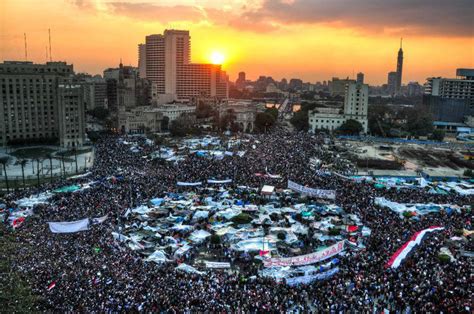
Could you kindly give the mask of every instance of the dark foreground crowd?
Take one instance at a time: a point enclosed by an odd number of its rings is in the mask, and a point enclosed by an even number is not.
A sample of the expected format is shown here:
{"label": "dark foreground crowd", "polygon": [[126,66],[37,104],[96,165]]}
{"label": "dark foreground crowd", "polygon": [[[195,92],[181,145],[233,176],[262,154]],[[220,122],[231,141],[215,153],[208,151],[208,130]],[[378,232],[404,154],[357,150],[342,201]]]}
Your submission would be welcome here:
{"label": "dark foreground crowd", "polygon": [[[380,190],[365,182],[358,183],[334,175],[320,176],[307,165],[309,157],[318,157],[328,164],[334,156],[329,152],[321,150],[322,139],[303,133],[288,133],[282,130],[275,130],[269,134],[256,136],[232,149],[247,152],[244,156],[226,156],[223,160],[207,159],[191,154],[178,163],[152,161],[146,158],[156,147],[145,145],[144,140],[138,139],[142,151],[135,153],[115,136],[105,137],[96,144],[95,163],[88,178],[68,180],[8,195],[4,200],[9,207],[15,207],[13,201],[22,197],[70,184],[100,180],[100,184],[80,192],[56,194],[49,204],[35,206],[33,215],[27,218],[22,226],[12,232],[19,243],[12,266],[31,286],[40,299],[36,309],[66,312],[140,311],[155,312],[311,312],[380,312],[384,310],[418,312],[472,312],[472,261],[453,246],[451,251],[456,261],[442,264],[438,258],[439,250],[461,229],[471,230],[472,212],[466,209],[450,215],[443,212],[431,214],[414,219],[403,219],[389,210],[374,206],[374,197],[383,196],[392,201],[468,205],[472,204],[473,198],[452,193],[445,195],[433,195],[422,189]],[[366,242],[366,250],[348,252],[339,265],[340,272],[327,280],[304,286],[292,287],[263,278],[212,270],[205,275],[189,274],[175,271],[175,261],[162,266],[146,262],[135,252],[115,242],[111,234],[123,227],[125,211],[166,193],[190,190],[175,186],[177,181],[194,182],[209,179],[234,179],[229,189],[239,186],[260,187],[266,183],[284,189],[288,179],[313,187],[337,190],[336,203],[348,213],[356,214],[373,231]],[[385,265],[392,254],[416,232],[434,225],[445,227],[444,231],[431,234],[397,270],[387,269]],[[49,231],[47,221],[68,221],[102,216],[107,214],[109,218],[103,223],[91,226],[90,230],[72,234],[54,234]],[[472,236],[463,241],[464,250],[473,251]],[[278,199],[284,206],[301,200],[282,197]],[[256,204],[262,204],[267,201],[254,195],[246,199]],[[281,175],[281,180],[254,174],[268,173]],[[54,288],[48,289],[52,283],[56,284]]]}

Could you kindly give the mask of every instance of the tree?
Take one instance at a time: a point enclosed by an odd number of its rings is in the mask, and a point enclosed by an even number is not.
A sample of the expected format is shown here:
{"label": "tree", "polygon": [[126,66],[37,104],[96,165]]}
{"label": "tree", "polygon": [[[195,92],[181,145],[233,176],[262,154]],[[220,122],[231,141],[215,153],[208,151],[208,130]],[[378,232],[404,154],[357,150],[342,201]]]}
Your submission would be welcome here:
{"label": "tree", "polygon": [[180,119],[172,120],[169,130],[172,136],[174,136],[181,137],[186,135],[188,130],[188,128]]}
{"label": "tree", "polygon": [[9,193],[9,182],[6,167],[9,161],[9,157],[7,156],[3,156],[5,157],[0,157],[0,162],[2,165],[3,166],[4,178],[7,190],[7,193]]}
{"label": "tree", "polygon": [[363,129],[363,128],[360,122],[357,121],[352,119],[347,119],[339,128],[339,130],[341,134],[350,135],[358,135]]}
{"label": "tree", "polygon": [[169,123],[169,118],[168,116],[164,116],[162,121],[161,126],[162,131],[168,131],[170,126]]}
{"label": "tree", "polygon": [[277,120],[278,119],[278,115],[279,113],[277,108],[273,107],[274,108],[267,108],[265,111],[265,113],[270,114],[272,117],[273,115],[274,120]]}
{"label": "tree", "polygon": [[430,137],[430,139],[441,142],[443,141],[445,136],[445,132],[442,130],[434,130]]}
{"label": "tree", "polygon": [[203,101],[199,101],[198,105],[196,109],[196,117],[199,119],[208,118],[214,115],[214,111],[211,105],[208,104]]}
{"label": "tree", "polygon": [[433,131],[433,118],[430,112],[420,106],[419,107],[407,108],[405,113],[407,121],[406,126],[406,130],[415,136],[425,136]]}
{"label": "tree", "polygon": [[463,174],[466,177],[473,178],[474,176],[474,172],[470,169],[466,169]]}
{"label": "tree", "polygon": [[50,154],[47,154],[47,159],[49,160],[50,168],[50,180],[52,183],[53,179],[53,172],[52,161],[53,157],[52,154],[48,153]]}
{"label": "tree", "polygon": [[275,124],[275,119],[271,114],[264,112],[262,113],[257,113],[255,120],[255,126],[258,131],[267,131],[267,129]]}
{"label": "tree", "polygon": [[21,166],[22,174],[22,178],[23,188],[25,188],[26,187],[25,180],[24,168],[28,161],[25,159],[19,159],[17,163]]}
{"label": "tree", "polygon": [[301,110],[294,113],[292,118],[290,119],[290,123],[294,126],[296,130],[301,131],[306,131],[309,129],[308,116],[308,111],[302,110]]}
{"label": "tree", "polygon": [[226,130],[231,128],[233,123],[235,123],[236,117],[235,113],[233,109],[227,109],[225,113],[221,116],[218,122],[219,123],[218,128],[219,126],[219,130]]}
{"label": "tree", "polygon": [[97,107],[93,109],[88,111],[87,110],[87,114],[101,121],[105,121],[109,115],[109,110],[102,107]]}

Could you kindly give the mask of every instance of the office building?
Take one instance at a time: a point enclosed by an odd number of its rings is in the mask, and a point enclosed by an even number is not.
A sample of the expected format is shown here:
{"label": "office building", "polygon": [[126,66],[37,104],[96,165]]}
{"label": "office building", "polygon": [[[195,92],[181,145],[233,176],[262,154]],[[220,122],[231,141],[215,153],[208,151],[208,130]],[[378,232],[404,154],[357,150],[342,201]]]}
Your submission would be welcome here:
{"label": "office building", "polygon": [[357,78],[356,82],[360,84],[364,84],[364,73],[360,72],[358,73],[357,74]]}
{"label": "office building", "polygon": [[223,99],[228,97],[227,76],[225,72],[221,70],[221,66],[212,64],[198,64],[190,62],[191,50],[189,31],[179,30],[165,30],[164,34],[157,34],[146,36],[145,50],[146,66],[146,78],[151,81],[152,97],[154,102],[158,104],[163,104],[172,101],[190,101],[195,97],[202,95]]}
{"label": "office building", "polygon": [[139,78],[145,79],[147,77],[146,74],[146,44],[139,44],[138,47],[138,64]]}
{"label": "office building", "polygon": [[235,83],[237,89],[244,89],[246,84],[246,73],[244,72],[239,72],[238,74],[238,78]]}
{"label": "office building", "polygon": [[397,84],[398,76],[397,72],[390,72],[388,73],[387,82],[387,91],[389,95],[393,95],[396,94],[397,88]]}
{"label": "office building", "polygon": [[352,79],[347,78],[345,79],[340,79],[336,77],[333,77],[331,81],[329,81],[329,89],[331,96],[344,96],[346,92],[346,86],[351,83],[355,83],[356,81]]}
{"label": "office building", "polygon": [[107,85],[106,80],[99,76],[95,76],[93,77],[86,77],[80,80],[80,83],[83,87],[85,107],[86,110],[92,110],[96,108],[107,108],[108,104],[107,97]]}
{"label": "office building", "polygon": [[310,129],[310,132],[315,132],[322,129],[333,131],[339,128],[342,124],[348,120],[356,120],[362,125],[364,134],[368,129],[368,84],[361,84],[354,82],[349,82],[345,87],[344,107],[342,113],[339,108],[317,108],[309,112],[308,116]]}
{"label": "office building", "polygon": [[2,120],[0,124],[0,145],[31,143],[42,143],[59,144],[64,147],[77,147],[83,144],[85,134],[84,123],[85,112],[82,86],[72,80],[74,74],[73,66],[62,62],[48,62],[44,64],[34,64],[28,61],[23,62],[15,61],[6,61],[0,64],[0,116]]}
{"label": "office building", "polygon": [[435,121],[458,123],[464,122],[466,116],[474,115],[474,69],[457,69],[456,74],[457,78],[428,78],[424,86],[423,102],[429,109],[433,116]]}
{"label": "office building", "polygon": [[289,82],[288,88],[295,91],[302,90],[303,86],[303,81],[301,79],[291,78]]}

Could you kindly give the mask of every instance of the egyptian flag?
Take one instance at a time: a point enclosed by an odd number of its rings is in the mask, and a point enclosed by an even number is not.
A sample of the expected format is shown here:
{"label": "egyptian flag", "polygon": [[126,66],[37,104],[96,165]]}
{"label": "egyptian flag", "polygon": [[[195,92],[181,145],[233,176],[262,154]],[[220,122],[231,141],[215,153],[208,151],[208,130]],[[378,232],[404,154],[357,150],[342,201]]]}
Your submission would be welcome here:
{"label": "egyptian flag", "polygon": [[259,253],[260,256],[264,256],[270,253],[270,251],[268,250],[260,250]]}
{"label": "egyptian flag", "polygon": [[358,226],[354,225],[350,225],[346,226],[346,232],[350,233],[355,232],[358,230]]}
{"label": "egyptian flag", "polygon": [[397,269],[404,260],[405,260],[409,253],[413,251],[422,241],[425,236],[432,232],[444,230],[444,228],[437,226],[433,226],[426,229],[420,231],[414,234],[410,239],[410,240],[397,250],[390,259],[385,266],[387,268],[391,267]]}
{"label": "egyptian flag", "polygon": [[47,289],[49,291],[53,289],[56,285],[56,281],[52,281],[54,282],[51,282]]}
{"label": "egyptian flag", "polygon": [[15,229],[21,226],[25,220],[25,217],[21,217],[14,219],[12,222],[12,227]]}

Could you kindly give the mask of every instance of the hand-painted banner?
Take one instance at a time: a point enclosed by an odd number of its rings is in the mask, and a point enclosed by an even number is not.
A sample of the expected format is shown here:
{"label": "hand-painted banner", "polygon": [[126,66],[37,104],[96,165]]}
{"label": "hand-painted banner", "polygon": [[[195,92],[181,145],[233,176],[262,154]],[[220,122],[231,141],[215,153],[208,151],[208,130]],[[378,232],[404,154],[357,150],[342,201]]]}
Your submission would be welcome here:
{"label": "hand-painted banner", "polygon": [[296,286],[302,284],[310,284],[310,283],[315,281],[324,280],[332,276],[338,272],[340,268],[336,267],[326,272],[325,272],[312,275],[303,276],[291,278],[286,279],[286,284],[290,286]]}
{"label": "hand-painted banner", "polygon": [[88,230],[89,223],[89,219],[87,218],[82,220],[67,222],[48,222],[49,226],[51,232],[56,233],[73,233],[81,231]]}
{"label": "hand-painted banner", "polygon": [[232,183],[232,179],[218,180],[213,180],[209,179],[208,181],[207,179],[207,183],[212,184],[225,184]]}
{"label": "hand-painted banner", "polygon": [[215,262],[205,261],[206,268],[229,268],[231,267],[230,263],[226,262]]}
{"label": "hand-painted banner", "polygon": [[277,267],[296,266],[300,266],[312,264],[319,262],[338,254],[344,250],[344,241],[341,241],[329,247],[319,251],[313,253],[287,258],[271,258],[263,261],[265,267]]}
{"label": "hand-painted banner", "polygon": [[328,190],[316,189],[303,186],[296,183],[290,180],[288,180],[288,188],[301,193],[309,195],[314,197],[328,199],[335,199],[336,195],[336,191],[334,190]]}
{"label": "hand-painted banner", "polygon": [[198,186],[202,185],[202,182],[182,182],[178,181],[177,184],[179,186]]}
{"label": "hand-painted banner", "polygon": [[386,268],[398,268],[403,261],[412,250],[421,243],[426,234],[436,231],[444,230],[444,227],[433,226],[418,232],[413,235],[408,242],[406,242],[403,246],[399,248],[386,264]]}

